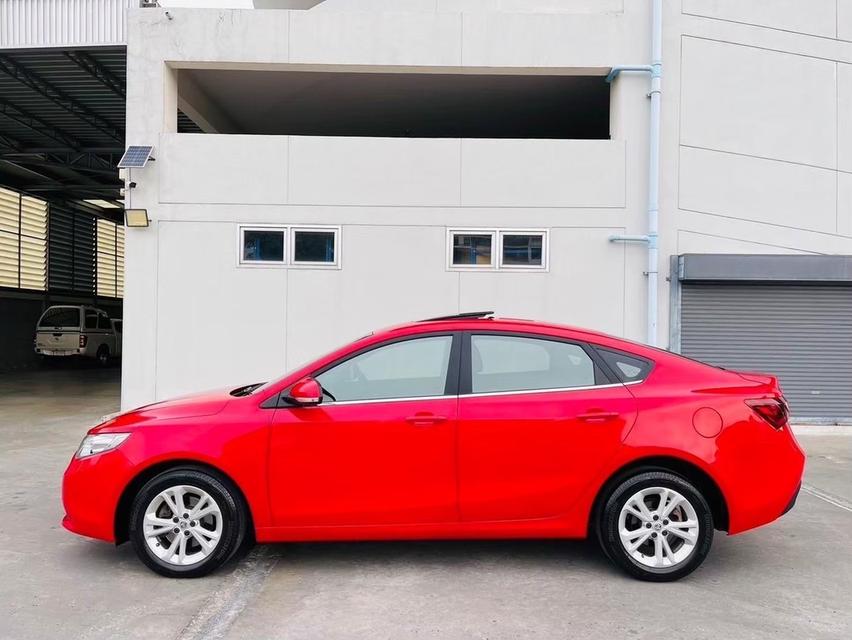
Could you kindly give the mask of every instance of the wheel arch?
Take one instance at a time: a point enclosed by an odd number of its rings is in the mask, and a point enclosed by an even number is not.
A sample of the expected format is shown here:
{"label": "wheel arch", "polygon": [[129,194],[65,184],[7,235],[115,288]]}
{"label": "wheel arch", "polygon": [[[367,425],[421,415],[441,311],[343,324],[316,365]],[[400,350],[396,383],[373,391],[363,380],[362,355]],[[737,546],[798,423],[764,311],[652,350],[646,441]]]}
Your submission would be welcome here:
{"label": "wheel arch", "polygon": [[129,540],[129,526],[130,512],[135,496],[144,484],[161,473],[175,469],[190,469],[203,471],[230,485],[235,490],[243,504],[249,519],[246,530],[250,536],[254,537],[255,533],[254,518],[252,513],[251,506],[239,484],[228,474],[221,469],[209,463],[191,459],[174,459],[156,463],[140,471],[124,488],[118,501],[114,516],[114,533],[116,546]]}
{"label": "wheel arch", "polygon": [[681,458],[664,456],[649,456],[630,461],[612,473],[602,485],[596,495],[589,513],[588,531],[597,533],[600,510],[607,497],[615,487],[629,477],[641,471],[656,470],[674,473],[682,477],[694,485],[704,496],[710,506],[715,529],[727,532],[729,525],[729,514],[727,502],[723,493],[717,482],[703,469],[695,464]]}

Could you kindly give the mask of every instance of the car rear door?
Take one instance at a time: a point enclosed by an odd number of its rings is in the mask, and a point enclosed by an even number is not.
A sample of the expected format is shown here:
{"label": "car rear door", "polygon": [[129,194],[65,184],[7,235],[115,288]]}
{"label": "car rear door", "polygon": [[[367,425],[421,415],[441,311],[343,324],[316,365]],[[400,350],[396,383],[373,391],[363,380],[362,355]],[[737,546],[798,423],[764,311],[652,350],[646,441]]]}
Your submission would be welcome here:
{"label": "car rear door", "polygon": [[465,521],[521,520],[554,517],[566,512],[576,497],[600,471],[607,460],[614,455],[636,418],[636,401],[624,385],[608,378],[595,351],[582,343],[536,335],[476,332],[464,336],[459,404],[459,481],[461,518]]}
{"label": "car rear door", "polygon": [[458,520],[456,461],[457,389],[461,337],[452,333],[417,335],[378,344],[314,373],[326,393],[321,404],[313,407],[278,407],[273,418],[270,454],[270,489],[274,523],[280,526],[377,525],[440,523]]}

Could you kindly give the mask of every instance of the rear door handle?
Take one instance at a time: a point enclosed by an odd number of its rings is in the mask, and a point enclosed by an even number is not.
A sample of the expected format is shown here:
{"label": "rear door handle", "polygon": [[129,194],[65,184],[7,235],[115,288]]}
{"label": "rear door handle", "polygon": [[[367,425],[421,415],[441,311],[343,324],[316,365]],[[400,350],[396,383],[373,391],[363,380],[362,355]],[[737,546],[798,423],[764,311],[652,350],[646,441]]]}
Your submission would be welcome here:
{"label": "rear door handle", "polygon": [[419,413],[412,416],[405,417],[405,421],[416,426],[428,426],[444,422],[448,419],[444,416],[425,413]]}
{"label": "rear door handle", "polygon": [[579,414],[576,419],[587,422],[604,422],[616,419],[620,415],[616,412],[598,411],[592,411],[585,413]]}

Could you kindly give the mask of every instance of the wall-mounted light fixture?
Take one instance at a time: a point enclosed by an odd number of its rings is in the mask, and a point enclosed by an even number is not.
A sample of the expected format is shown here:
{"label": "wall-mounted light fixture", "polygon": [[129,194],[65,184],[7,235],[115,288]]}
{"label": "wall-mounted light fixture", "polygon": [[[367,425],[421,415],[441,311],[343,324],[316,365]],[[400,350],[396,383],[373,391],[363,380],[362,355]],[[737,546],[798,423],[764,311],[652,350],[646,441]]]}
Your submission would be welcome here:
{"label": "wall-mounted light fixture", "polygon": [[149,220],[147,212],[147,209],[125,209],[125,223],[128,228],[144,228],[149,226]]}

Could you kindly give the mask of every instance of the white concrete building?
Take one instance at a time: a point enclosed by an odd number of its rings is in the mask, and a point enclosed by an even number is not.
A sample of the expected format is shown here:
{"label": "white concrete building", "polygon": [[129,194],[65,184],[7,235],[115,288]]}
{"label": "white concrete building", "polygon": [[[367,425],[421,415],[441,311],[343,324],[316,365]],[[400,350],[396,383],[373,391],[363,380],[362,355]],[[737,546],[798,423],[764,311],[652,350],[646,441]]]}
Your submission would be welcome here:
{"label": "white concrete building", "polygon": [[[151,227],[127,230],[123,407],[205,388],[264,380],[381,325],[474,309],[578,325],[646,341],[646,244],[613,242],[610,236],[648,233],[649,74],[623,72],[610,86],[604,79],[615,65],[650,63],[651,0],[327,0],[305,10],[133,9],[128,16],[127,144],[153,145],[155,161],[132,173],[129,206],[148,209]],[[668,0],[664,1],[658,281],[657,344],[731,366],[779,371],[797,416],[836,419],[852,416],[852,138],[852,0]],[[205,133],[184,133],[177,116],[179,108]]]}

